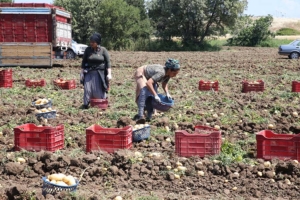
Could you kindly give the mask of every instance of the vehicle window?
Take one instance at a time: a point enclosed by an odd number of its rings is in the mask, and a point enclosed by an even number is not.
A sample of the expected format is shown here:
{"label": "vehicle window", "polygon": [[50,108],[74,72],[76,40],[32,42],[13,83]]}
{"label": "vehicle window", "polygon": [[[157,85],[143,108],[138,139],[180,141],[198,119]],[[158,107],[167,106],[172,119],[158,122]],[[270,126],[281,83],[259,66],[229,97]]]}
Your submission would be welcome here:
{"label": "vehicle window", "polygon": [[298,40],[296,40],[292,42],[289,44],[293,46],[298,46],[298,45],[300,41]]}

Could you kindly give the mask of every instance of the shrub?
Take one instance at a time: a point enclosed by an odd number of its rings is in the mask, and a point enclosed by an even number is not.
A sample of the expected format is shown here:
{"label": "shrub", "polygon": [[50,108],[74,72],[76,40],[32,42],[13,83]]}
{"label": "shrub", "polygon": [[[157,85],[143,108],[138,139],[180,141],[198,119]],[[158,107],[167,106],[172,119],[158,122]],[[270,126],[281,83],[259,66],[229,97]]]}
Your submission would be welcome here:
{"label": "shrub", "polygon": [[300,31],[290,28],[283,28],[279,29],[276,33],[276,35],[300,35]]}

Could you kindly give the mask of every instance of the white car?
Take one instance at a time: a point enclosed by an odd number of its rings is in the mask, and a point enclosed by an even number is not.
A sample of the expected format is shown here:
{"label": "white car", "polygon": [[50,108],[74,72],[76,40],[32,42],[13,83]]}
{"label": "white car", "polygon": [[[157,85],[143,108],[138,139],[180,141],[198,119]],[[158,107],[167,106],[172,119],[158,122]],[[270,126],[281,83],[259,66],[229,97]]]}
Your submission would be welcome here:
{"label": "white car", "polygon": [[84,44],[78,44],[76,41],[72,40],[72,49],[68,49],[67,51],[66,58],[69,59],[73,59],[77,56],[83,56],[85,50],[88,46]]}

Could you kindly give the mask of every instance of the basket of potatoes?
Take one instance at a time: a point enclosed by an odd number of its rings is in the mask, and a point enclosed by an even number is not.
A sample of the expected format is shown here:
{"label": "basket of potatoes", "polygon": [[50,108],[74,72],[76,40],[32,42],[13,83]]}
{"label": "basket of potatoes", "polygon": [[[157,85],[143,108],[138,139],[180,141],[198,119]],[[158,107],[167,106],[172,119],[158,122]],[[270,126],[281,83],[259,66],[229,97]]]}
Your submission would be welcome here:
{"label": "basket of potatoes", "polygon": [[32,104],[35,108],[40,109],[44,108],[48,108],[52,106],[52,101],[49,97],[49,99],[43,98],[39,98],[41,99],[38,99],[32,102]]}
{"label": "basket of potatoes", "polygon": [[71,192],[72,192],[76,191],[79,181],[72,176],[63,174],[59,173],[61,174],[52,174],[47,177],[42,177],[43,182],[43,186],[42,191],[43,195],[49,194],[53,194],[52,195],[62,191]]}
{"label": "basket of potatoes", "polygon": [[133,138],[133,142],[137,142],[148,139],[150,136],[150,125],[146,124],[138,124],[134,126],[133,127],[133,131],[132,136]]}
{"label": "basket of potatoes", "polygon": [[50,107],[48,108],[44,108],[39,110],[35,110],[35,114],[38,119],[41,118],[47,119],[51,119],[56,118],[56,110],[54,110]]}

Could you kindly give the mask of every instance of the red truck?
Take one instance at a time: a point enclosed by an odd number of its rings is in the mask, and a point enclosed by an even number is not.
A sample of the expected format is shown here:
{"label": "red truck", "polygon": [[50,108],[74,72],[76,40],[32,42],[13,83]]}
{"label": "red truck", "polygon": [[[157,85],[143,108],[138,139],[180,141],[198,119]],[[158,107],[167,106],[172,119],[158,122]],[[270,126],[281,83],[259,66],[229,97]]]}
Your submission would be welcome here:
{"label": "red truck", "polygon": [[71,14],[63,9],[63,8],[44,3],[0,3],[0,66],[40,66],[51,67],[53,62],[53,57],[61,58],[68,49],[72,48],[71,19]]}

